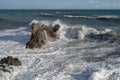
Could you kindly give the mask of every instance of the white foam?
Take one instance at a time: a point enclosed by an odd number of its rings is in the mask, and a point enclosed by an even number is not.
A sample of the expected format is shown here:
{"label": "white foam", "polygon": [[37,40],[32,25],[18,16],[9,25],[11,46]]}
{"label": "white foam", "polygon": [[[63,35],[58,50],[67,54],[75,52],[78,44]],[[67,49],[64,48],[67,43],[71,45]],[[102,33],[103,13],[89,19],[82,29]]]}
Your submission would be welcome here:
{"label": "white foam", "polygon": [[57,32],[58,35],[60,35],[60,38],[64,38],[65,40],[66,36],[65,38],[66,30],[67,26],[65,24],[61,23],[62,22],[58,19],[52,23],[53,28],[56,24],[59,24],[60,26],[59,30]]}
{"label": "white foam", "polygon": [[109,70],[103,69],[100,70],[100,71],[93,73],[93,74],[90,79],[91,80],[108,80]]}
{"label": "white foam", "polygon": [[102,16],[98,16],[98,18],[109,18],[107,19],[112,18],[119,18],[119,16],[113,15],[100,15]]}
{"label": "white foam", "polygon": [[84,39],[85,36],[92,33],[97,34],[101,33],[100,32],[93,28],[88,28],[84,26],[83,25],[80,31],[79,29],[78,39]]}
{"label": "white foam", "polygon": [[32,20],[29,24],[29,26],[33,26],[31,25],[35,23],[37,24],[40,22],[37,20]]}
{"label": "white foam", "polygon": [[[26,80],[114,80],[112,79],[119,80],[120,78],[120,66],[119,62],[120,60],[119,55],[115,54],[120,50],[120,45],[116,43],[108,43],[103,41],[98,42],[92,41],[87,41],[76,39],[67,39],[63,38],[59,40],[52,43],[50,43],[44,46],[40,49],[25,49],[25,45],[29,39],[30,37],[30,32],[25,30],[27,29],[25,28],[16,28],[18,29],[13,29],[9,30],[9,29],[2,31],[0,31],[0,59],[9,55],[14,57],[18,57],[22,62],[22,66],[18,67],[15,67],[13,73],[7,75],[3,73],[0,73],[0,74],[5,75],[1,78],[4,80],[21,80],[19,79]],[[77,31],[82,32],[80,33],[79,34],[79,38],[82,39],[88,34],[92,33],[96,34],[100,34],[101,31],[99,31],[93,28],[89,28],[85,26],[66,26],[68,25],[62,23],[61,21],[57,20],[58,21],[51,22],[49,23],[53,25],[58,24],[63,27],[59,30],[60,34],[60,36],[65,37],[67,38],[66,34],[68,34],[67,30],[71,29],[71,33],[70,36],[72,34],[72,30],[76,30],[74,31],[77,36],[78,36]],[[108,32],[112,30],[107,29],[103,32]],[[100,61],[99,59],[104,59]],[[65,32],[64,34],[61,32]],[[15,32],[18,31],[17,33]],[[111,53],[116,53],[114,54]]]}
{"label": "white foam", "polygon": [[85,16],[79,16],[75,15],[77,16],[73,15],[64,15],[64,17],[71,18],[93,18],[95,17]]}

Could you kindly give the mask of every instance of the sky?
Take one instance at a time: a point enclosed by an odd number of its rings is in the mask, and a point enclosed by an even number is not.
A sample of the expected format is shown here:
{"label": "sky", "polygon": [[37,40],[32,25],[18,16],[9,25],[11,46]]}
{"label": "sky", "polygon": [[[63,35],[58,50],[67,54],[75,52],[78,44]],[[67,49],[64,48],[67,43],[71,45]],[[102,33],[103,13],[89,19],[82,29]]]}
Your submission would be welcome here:
{"label": "sky", "polygon": [[120,0],[0,0],[0,9],[120,9]]}

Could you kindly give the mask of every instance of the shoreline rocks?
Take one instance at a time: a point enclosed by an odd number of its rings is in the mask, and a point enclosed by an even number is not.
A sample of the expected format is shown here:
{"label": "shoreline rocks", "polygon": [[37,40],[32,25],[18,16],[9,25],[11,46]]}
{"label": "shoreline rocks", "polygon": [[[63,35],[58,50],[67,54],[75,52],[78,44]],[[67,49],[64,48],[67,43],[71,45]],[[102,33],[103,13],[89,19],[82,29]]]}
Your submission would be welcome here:
{"label": "shoreline rocks", "polygon": [[0,61],[1,66],[2,64],[6,64],[7,66],[11,66],[9,65],[14,66],[21,66],[22,65],[21,61],[17,58],[13,58],[12,56],[8,56],[7,58],[2,58]]}
{"label": "shoreline rocks", "polygon": [[9,56],[5,58],[2,58],[0,61],[0,71],[5,72],[11,73],[11,70],[14,68],[11,66],[21,66],[22,65],[21,61],[17,58],[11,57],[13,56]]}
{"label": "shoreline rocks", "polygon": [[50,29],[44,24],[40,26],[36,23],[33,23],[31,27],[32,29],[31,33],[31,37],[27,44],[26,43],[26,48],[30,48],[31,49],[36,48],[40,48],[44,45],[50,42],[57,41],[55,40],[59,39],[59,34],[58,36],[55,32],[57,31],[57,27],[54,31]]}

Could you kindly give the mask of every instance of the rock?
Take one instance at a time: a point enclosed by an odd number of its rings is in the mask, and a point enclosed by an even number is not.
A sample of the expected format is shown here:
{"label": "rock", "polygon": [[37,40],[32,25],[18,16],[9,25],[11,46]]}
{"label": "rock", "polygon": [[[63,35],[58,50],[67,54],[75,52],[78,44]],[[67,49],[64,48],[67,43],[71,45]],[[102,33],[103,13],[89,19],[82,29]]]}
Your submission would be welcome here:
{"label": "rock", "polygon": [[9,66],[10,65],[14,65],[14,58],[11,56],[9,56],[5,59],[7,59],[7,63],[5,63]]}
{"label": "rock", "polygon": [[0,60],[0,71],[5,72],[3,73],[9,72],[7,73],[11,73],[13,69],[13,66],[21,66],[22,65],[21,61],[17,58],[13,58],[12,56],[8,56],[7,58],[4,58]]}
{"label": "rock", "polygon": [[59,30],[60,26],[59,24],[56,24],[53,29],[54,32],[57,32]]}
{"label": "rock", "polygon": [[92,33],[85,36],[86,37],[91,39],[103,41],[116,42],[120,42],[120,31],[118,31],[112,30],[112,31],[100,34],[96,34]]}
{"label": "rock", "polygon": [[11,73],[10,70],[9,70],[5,68],[0,68],[0,71]]}
{"label": "rock", "polygon": [[13,65],[16,66],[21,66],[22,65],[21,61],[17,58],[14,58],[14,60]]}
{"label": "rock", "polygon": [[5,64],[9,66],[11,65],[14,66],[21,66],[22,65],[20,60],[18,58],[14,58],[11,56],[9,56],[6,58],[1,59],[0,64]]}
{"label": "rock", "polygon": [[7,58],[3,58],[0,60],[0,64],[6,64],[7,62]]}
{"label": "rock", "polygon": [[51,30],[45,25],[44,24],[40,26],[36,23],[33,23],[31,27],[32,27],[31,35],[31,39],[29,41],[26,45],[26,48],[32,48],[30,49],[35,48],[40,48],[44,45],[50,42],[57,41],[55,40],[59,39],[59,37],[55,32]]}

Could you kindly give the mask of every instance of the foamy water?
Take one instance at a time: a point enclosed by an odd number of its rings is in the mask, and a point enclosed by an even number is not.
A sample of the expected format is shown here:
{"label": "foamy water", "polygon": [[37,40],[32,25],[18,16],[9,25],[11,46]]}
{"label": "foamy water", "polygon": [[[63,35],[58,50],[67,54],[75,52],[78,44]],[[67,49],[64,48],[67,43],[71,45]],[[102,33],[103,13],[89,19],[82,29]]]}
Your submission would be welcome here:
{"label": "foamy water", "polygon": [[22,62],[22,66],[13,68],[12,73],[5,73],[1,72],[0,75],[0,80],[120,80],[120,49],[120,44],[116,42],[109,42],[109,40],[99,40],[87,38],[86,35],[88,35],[92,33],[97,34],[103,34],[112,30],[108,29],[101,31],[96,30],[96,29],[81,25],[69,26],[65,24],[64,24],[59,20],[53,21],[55,22],[43,21],[39,21],[33,20],[32,23],[36,22],[41,24],[42,23],[48,23],[48,26],[53,26],[56,24],[60,24],[61,27],[57,33],[58,34],[60,35],[60,40],[53,42],[50,43],[44,46],[40,49],[34,48],[36,49],[25,49],[25,44],[29,41],[31,34],[30,30],[30,26],[28,27],[22,27],[15,29],[9,29],[1,30],[0,33],[0,59],[7,56],[11,56],[18,57]]}

